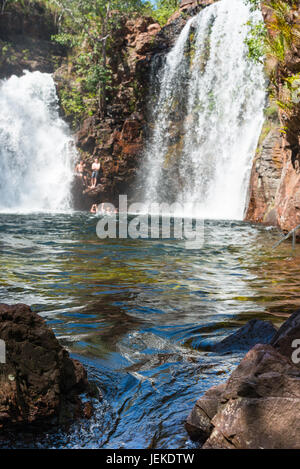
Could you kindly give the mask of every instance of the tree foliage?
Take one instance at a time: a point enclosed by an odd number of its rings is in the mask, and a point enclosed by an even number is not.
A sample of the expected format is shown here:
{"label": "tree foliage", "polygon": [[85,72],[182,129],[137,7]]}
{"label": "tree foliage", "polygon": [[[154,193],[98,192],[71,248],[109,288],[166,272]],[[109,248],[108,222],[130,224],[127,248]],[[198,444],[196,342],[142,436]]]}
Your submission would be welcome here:
{"label": "tree foliage", "polygon": [[[254,23],[250,23],[250,28],[248,36],[246,40],[248,47],[249,56],[251,60],[263,62],[266,59],[272,59],[272,66],[269,70],[270,86],[270,98],[276,102],[278,107],[288,115],[292,113],[295,105],[299,102],[300,77],[299,73],[293,74],[286,65],[286,61],[293,49],[300,47],[300,30],[299,25],[294,19],[293,11],[298,7],[298,2],[291,0],[268,0],[263,3],[272,11],[272,16],[267,26],[261,21]],[[253,10],[257,8],[261,2],[258,0],[244,0],[250,5]]]}
{"label": "tree foliage", "polygon": [[59,27],[59,33],[53,38],[58,42],[63,45],[71,47],[78,47],[80,50],[76,57],[75,67],[83,88],[88,92],[97,94],[100,113],[105,115],[107,103],[107,93],[111,87],[111,71],[108,64],[107,56],[109,48],[114,36],[117,32],[119,22],[124,13],[140,11],[145,7],[141,0],[48,0],[60,10],[62,15]]}
{"label": "tree foliage", "polygon": [[[294,22],[291,17],[291,10],[296,7],[296,2],[289,0],[269,0],[265,5],[273,12],[273,18],[267,28],[263,21],[252,21],[248,23],[250,27],[249,33],[246,42],[248,46],[249,53],[249,57],[255,61],[263,61],[265,57],[271,56],[276,59],[279,63],[283,63],[287,54],[293,45],[300,41],[300,34],[299,25]],[[252,11],[257,10],[262,2],[259,0],[245,0],[246,3],[250,5]]]}
{"label": "tree foliage", "polygon": [[153,16],[162,26],[165,25],[168,20],[171,16],[179,7],[179,0],[157,0],[156,5],[153,12]]}

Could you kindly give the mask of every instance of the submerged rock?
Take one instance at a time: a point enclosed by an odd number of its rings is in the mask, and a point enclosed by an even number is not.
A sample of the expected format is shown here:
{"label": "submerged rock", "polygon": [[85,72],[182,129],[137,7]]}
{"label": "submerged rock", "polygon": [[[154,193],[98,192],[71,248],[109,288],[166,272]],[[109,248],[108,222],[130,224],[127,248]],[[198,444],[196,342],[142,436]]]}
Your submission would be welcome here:
{"label": "submerged rock", "polygon": [[283,325],[272,340],[272,345],[259,344],[252,348],[226,382],[207,391],[197,402],[186,422],[186,429],[192,439],[200,441],[204,448],[256,449],[261,448],[275,449],[282,448],[300,448],[300,370],[293,362],[286,344],[297,335],[299,330],[300,312],[296,312]]}
{"label": "submerged rock", "polygon": [[43,319],[31,310],[27,305],[19,304],[11,306],[4,304],[0,304],[0,339],[4,341],[6,346],[6,363],[0,363],[0,429],[25,428],[30,425],[39,427],[51,424],[63,424],[77,417],[82,415],[82,405],[79,394],[89,390],[89,386],[86,372],[82,364],[76,360],[71,359],[68,352],[60,345],[54,334]]}
{"label": "submerged rock", "polygon": [[235,332],[224,339],[218,343],[210,347],[210,350],[219,353],[229,353],[247,351],[255,345],[259,343],[264,344],[269,343],[276,334],[277,330],[270,321],[265,321],[254,319],[248,322],[242,327]]}

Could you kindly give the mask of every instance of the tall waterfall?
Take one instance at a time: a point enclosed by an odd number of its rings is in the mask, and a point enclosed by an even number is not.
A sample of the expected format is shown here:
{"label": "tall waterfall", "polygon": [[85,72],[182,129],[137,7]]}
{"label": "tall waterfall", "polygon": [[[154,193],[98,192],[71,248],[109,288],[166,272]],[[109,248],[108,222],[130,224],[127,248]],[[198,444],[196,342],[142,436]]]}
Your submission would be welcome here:
{"label": "tall waterfall", "polygon": [[251,12],[242,0],[221,0],[204,9],[195,17],[189,20],[183,29],[173,49],[169,52],[159,77],[159,95],[152,111],[152,133],[149,139],[140,173],[141,177],[140,184],[144,201],[148,205],[154,202],[189,204],[193,216],[219,219],[242,219],[245,205],[251,167],[263,122],[263,111],[265,100],[265,81],[262,65],[251,63],[247,57],[247,48],[245,41],[248,29],[247,23],[253,15],[257,18],[261,18],[261,12]]}
{"label": "tall waterfall", "polygon": [[0,210],[59,210],[68,208],[69,200],[69,189],[72,176],[72,168],[75,150],[73,143],[68,131],[68,127],[58,115],[58,100],[54,83],[50,74],[35,72],[27,72],[21,77],[12,76],[10,79],[0,82]]}

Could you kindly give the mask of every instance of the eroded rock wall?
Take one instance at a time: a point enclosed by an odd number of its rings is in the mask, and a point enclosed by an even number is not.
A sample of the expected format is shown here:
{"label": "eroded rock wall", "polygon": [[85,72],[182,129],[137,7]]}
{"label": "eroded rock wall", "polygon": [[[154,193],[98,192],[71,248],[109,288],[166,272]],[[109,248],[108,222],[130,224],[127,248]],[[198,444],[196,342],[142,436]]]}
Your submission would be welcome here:
{"label": "eroded rock wall", "polygon": [[[278,109],[278,120],[277,124],[266,122],[259,147],[253,165],[249,190],[249,203],[246,213],[245,220],[259,222],[271,225],[276,225],[288,232],[300,223],[300,104],[295,101],[288,107]],[[293,44],[283,63],[276,68],[276,92],[278,100],[284,98],[287,77],[296,77],[300,72],[300,44]],[[291,22],[298,24],[300,20],[300,6],[297,10],[293,11],[290,18]],[[273,21],[269,10],[265,8],[263,12],[267,26]]]}
{"label": "eroded rock wall", "polygon": [[62,62],[65,52],[63,48],[51,41],[51,36],[57,33],[56,20],[52,13],[43,5],[37,1],[30,4],[30,9],[27,9],[21,2],[8,5],[4,11],[0,13],[0,79],[9,77],[14,74],[19,76],[22,75],[24,70],[52,73]]}

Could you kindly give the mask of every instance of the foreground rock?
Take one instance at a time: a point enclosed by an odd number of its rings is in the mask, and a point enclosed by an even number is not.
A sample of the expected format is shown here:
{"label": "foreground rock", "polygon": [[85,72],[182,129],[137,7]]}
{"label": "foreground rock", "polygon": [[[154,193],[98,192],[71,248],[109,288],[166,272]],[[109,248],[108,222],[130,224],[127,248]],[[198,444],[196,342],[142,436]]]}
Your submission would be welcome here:
{"label": "foreground rock", "polygon": [[272,340],[273,346],[258,344],[248,352],[240,364],[231,375],[227,382],[210,389],[197,402],[186,422],[186,428],[191,438],[203,444],[203,448],[246,449],[257,449],[261,448],[272,449],[287,448],[291,449],[300,448],[300,366],[292,362],[292,349],[286,345],[298,335],[299,339],[300,311],[296,311],[283,325]]}
{"label": "foreground rock", "polygon": [[29,425],[39,427],[50,424],[63,424],[81,415],[83,410],[79,394],[88,390],[89,386],[85,369],[79,362],[70,358],[68,353],[59,343],[51,329],[47,327],[45,321],[27,306],[22,304],[11,306],[0,304],[0,339],[6,342],[6,364],[0,363],[0,429],[25,428]]}

